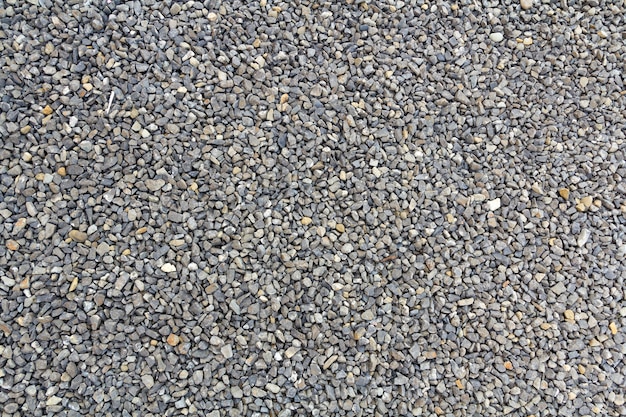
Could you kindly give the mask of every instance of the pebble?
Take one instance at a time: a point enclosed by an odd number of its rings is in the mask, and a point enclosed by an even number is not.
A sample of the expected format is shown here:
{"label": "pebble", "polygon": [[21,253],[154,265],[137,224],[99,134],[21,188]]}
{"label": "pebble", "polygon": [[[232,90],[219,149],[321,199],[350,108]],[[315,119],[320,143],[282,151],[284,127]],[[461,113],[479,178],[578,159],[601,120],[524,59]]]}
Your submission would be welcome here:
{"label": "pebble", "polygon": [[158,191],[165,185],[165,181],[162,179],[155,179],[157,180],[151,179],[149,179],[145,181],[146,187],[152,192]]}
{"label": "pebble", "polygon": [[69,233],[69,237],[74,241],[80,243],[84,243],[88,238],[88,237],[87,233],[77,230],[71,230]]}
{"label": "pebble", "polygon": [[175,272],[177,271],[176,266],[170,263],[164,263],[160,268],[163,272],[168,273]]}
{"label": "pebble", "polygon": [[487,202],[487,207],[489,211],[494,211],[500,208],[501,206],[501,199],[499,198],[497,198],[493,200]]}
{"label": "pebble", "polygon": [[494,32],[489,35],[489,37],[492,41],[497,43],[502,42],[504,38],[503,34],[498,32]]}
{"label": "pebble", "polygon": [[591,235],[591,231],[587,229],[583,229],[580,233],[577,239],[577,244],[579,247],[583,247],[588,241]]}
{"label": "pebble", "polygon": [[520,4],[522,9],[527,10],[531,9],[533,6],[533,0],[520,0]]}
{"label": "pebble", "polygon": [[179,336],[174,334],[170,334],[167,338],[167,343],[171,346],[177,346],[180,342],[180,338]]}
{"label": "pebble", "polygon": [[141,376],[141,380],[145,387],[149,389],[153,388],[155,383],[153,377],[150,375],[146,374]]}

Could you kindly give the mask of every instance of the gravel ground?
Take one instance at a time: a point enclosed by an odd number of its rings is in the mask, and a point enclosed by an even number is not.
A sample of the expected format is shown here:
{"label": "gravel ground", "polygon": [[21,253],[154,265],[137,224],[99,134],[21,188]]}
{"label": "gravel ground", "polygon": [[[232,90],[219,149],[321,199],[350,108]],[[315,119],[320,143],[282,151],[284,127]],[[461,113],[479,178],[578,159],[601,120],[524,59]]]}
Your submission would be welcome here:
{"label": "gravel ground", "polygon": [[626,6],[623,0],[296,1],[0,0],[0,410],[4,416],[622,416],[626,415],[626,84]]}

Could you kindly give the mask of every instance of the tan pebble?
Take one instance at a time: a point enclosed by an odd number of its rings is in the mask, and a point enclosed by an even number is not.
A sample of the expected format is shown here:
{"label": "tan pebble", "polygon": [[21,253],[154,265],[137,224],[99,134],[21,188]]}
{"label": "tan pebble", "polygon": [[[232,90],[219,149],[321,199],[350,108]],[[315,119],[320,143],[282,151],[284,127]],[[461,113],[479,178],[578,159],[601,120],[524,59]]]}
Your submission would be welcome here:
{"label": "tan pebble", "polygon": [[48,55],[52,54],[53,51],[54,53],[54,45],[50,42],[49,42],[45,45],[44,49],[44,53],[48,54]]}
{"label": "tan pebble", "polygon": [[510,370],[514,369],[513,368],[513,366],[511,362],[509,361],[505,361],[503,365],[504,365],[505,369]]}
{"label": "tan pebble", "polygon": [[437,352],[435,351],[428,351],[424,353],[425,358],[430,359],[435,359],[437,356]]}
{"label": "tan pebble", "polygon": [[287,94],[283,94],[280,98],[280,104],[285,104],[289,99],[289,95]]}
{"label": "tan pebble", "polygon": [[131,254],[131,250],[129,249],[124,249],[126,250],[122,251],[122,255],[127,256]]}
{"label": "tan pebble", "polygon": [[301,220],[301,224],[306,226],[312,223],[312,219],[310,217],[304,216]]}
{"label": "tan pebble", "polygon": [[596,347],[601,346],[601,344],[596,338],[590,340],[589,345],[592,347]]}
{"label": "tan pebble", "polygon": [[66,174],[66,168],[64,167],[60,167],[57,171],[57,173],[61,176],[65,176]]}
{"label": "tan pebble", "polygon": [[577,211],[582,212],[584,212],[586,210],[586,206],[581,202],[582,203],[578,203],[576,206]]}
{"label": "tan pebble", "polygon": [[218,15],[216,13],[212,12],[210,12],[207,16],[207,17],[209,21],[214,22],[218,19]]}
{"label": "tan pebble", "polygon": [[86,241],[88,237],[87,233],[77,230],[73,230],[69,232],[69,236],[73,241],[77,242],[82,243]]}
{"label": "tan pebble", "polygon": [[73,292],[77,287],[79,280],[78,282],[78,277],[75,277],[72,282],[69,288],[69,292]]}
{"label": "tan pebble", "polygon": [[152,346],[156,346],[158,345],[158,341],[153,339],[150,341],[150,345]]}
{"label": "tan pebble", "polygon": [[211,283],[213,284],[208,285],[205,290],[208,295],[209,293],[209,295],[213,293],[218,290],[218,285],[215,283]]}
{"label": "tan pebble", "polygon": [[28,134],[31,130],[31,126],[29,125],[25,125],[27,126],[23,126],[20,130],[20,133],[24,134]]}
{"label": "tan pebble", "polygon": [[558,190],[559,194],[563,199],[568,200],[569,198],[570,193],[569,189],[565,188],[562,188]]}
{"label": "tan pebble", "polygon": [[167,338],[167,343],[171,346],[175,346],[179,344],[180,342],[180,337],[174,334],[170,334]]}
{"label": "tan pebble", "polygon": [[437,415],[443,415],[445,412],[441,407],[437,406],[436,407],[435,405],[434,410]]}
{"label": "tan pebble", "polygon": [[534,183],[531,188],[533,192],[534,192],[541,195],[543,194],[543,190],[539,183]]}
{"label": "tan pebble", "polygon": [[575,316],[575,313],[571,310],[567,309],[569,310],[565,310],[564,315],[567,320],[574,320]]}
{"label": "tan pebble", "polygon": [[43,173],[38,173],[37,175],[36,173],[35,179],[39,181],[43,181],[43,180],[45,176],[45,174]]}
{"label": "tan pebble", "polygon": [[48,105],[47,105],[42,109],[42,113],[47,116],[47,115],[51,115],[53,113],[53,109]]}
{"label": "tan pebble", "polygon": [[0,330],[6,335],[4,336],[9,336],[11,333],[11,329],[6,323],[2,322],[0,322]]}
{"label": "tan pebble", "polygon": [[552,327],[550,323],[542,323],[540,326],[541,329],[543,330],[547,330],[551,328]]}
{"label": "tan pebble", "polygon": [[336,231],[340,233],[344,233],[345,231],[345,226],[343,224],[339,223],[335,226]]}
{"label": "tan pebble", "polygon": [[27,277],[22,280],[21,280],[19,285],[20,289],[24,290],[25,289],[29,288],[30,284],[30,281],[28,277]]}
{"label": "tan pebble", "polygon": [[586,207],[584,208],[590,208],[593,203],[593,198],[590,196],[586,196],[582,198],[580,202]]}
{"label": "tan pebble", "polygon": [[8,240],[6,243],[7,250],[8,249],[12,251],[15,251],[19,249],[19,243],[14,240]]}
{"label": "tan pebble", "polygon": [[586,371],[586,368],[582,365],[578,365],[578,371],[579,373],[584,375]]}
{"label": "tan pebble", "polygon": [[147,232],[147,227],[142,227],[138,229],[136,233],[139,234],[143,234]]}
{"label": "tan pebble", "polygon": [[609,324],[609,328],[612,335],[616,335],[618,331],[617,327],[614,321]]}
{"label": "tan pebble", "polygon": [[366,329],[364,328],[360,328],[356,330],[355,330],[353,334],[353,338],[356,342],[357,341],[366,333]]}
{"label": "tan pebble", "polygon": [[457,379],[455,382],[456,385],[458,389],[464,389],[464,388],[463,384],[461,380]]}
{"label": "tan pebble", "polygon": [[253,47],[258,48],[261,44],[260,38],[259,40],[257,37],[253,43]]}

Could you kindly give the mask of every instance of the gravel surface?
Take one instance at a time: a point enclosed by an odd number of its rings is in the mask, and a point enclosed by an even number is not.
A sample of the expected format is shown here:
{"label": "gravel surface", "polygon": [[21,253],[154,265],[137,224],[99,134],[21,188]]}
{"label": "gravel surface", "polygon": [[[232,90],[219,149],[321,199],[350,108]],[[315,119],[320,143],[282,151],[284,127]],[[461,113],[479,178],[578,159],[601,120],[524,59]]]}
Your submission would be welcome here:
{"label": "gravel surface", "polygon": [[603,416],[626,416],[626,84],[626,6],[623,0],[296,1],[0,0],[0,412],[4,416]]}

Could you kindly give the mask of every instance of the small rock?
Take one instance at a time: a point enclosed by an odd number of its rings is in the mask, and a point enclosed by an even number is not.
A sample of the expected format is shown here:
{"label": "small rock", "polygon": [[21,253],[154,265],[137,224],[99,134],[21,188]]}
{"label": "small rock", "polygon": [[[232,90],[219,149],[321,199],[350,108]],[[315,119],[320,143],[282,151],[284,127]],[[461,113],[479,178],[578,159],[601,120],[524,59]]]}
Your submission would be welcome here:
{"label": "small rock", "polygon": [[558,282],[558,283],[551,288],[551,289],[557,296],[560,295],[566,291],[566,287],[565,286],[562,282]]}
{"label": "small rock", "polygon": [[503,34],[498,32],[493,32],[495,33],[491,33],[489,36],[492,41],[497,43],[501,42],[504,38]]}
{"label": "small rock", "polygon": [[562,188],[558,190],[559,194],[563,199],[568,200],[569,198],[570,192],[568,188]]}
{"label": "small rock", "polygon": [[591,236],[591,232],[587,229],[583,229],[580,233],[577,239],[577,244],[579,247],[583,247],[587,242]]}
{"label": "small rock", "polygon": [[96,251],[96,253],[101,256],[103,256],[109,252],[110,248],[110,247],[106,242],[102,242],[97,246]]}
{"label": "small rock", "polygon": [[305,226],[310,224],[312,223],[312,219],[310,217],[304,216],[301,220],[301,224]]}
{"label": "small rock", "polygon": [[580,203],[586,208],[584,209],[589,209],[593,203],[593,198],[590,196],[586,196],[582,198],[581,197]]}
{"label": "small rock", "polygon": [[375,319],[374,318],[374,313],[370,310],[365,310],[361,315],[361,317],[362,319],[367,321]]}
{"label": "small rock", "polygon": [[234,386],[233,388],[232,386],[230,391],[233,398],[237,398],[239,399],[243,397],[243,392],[241,388],[237,386]]}
{"label": "small rock", "polygon": [[74,241],[79,243],[83,243],[87,240],[88,236],[87,233],[77,230],[73,230],[69,232],[69,237]]}
{"label": "small rock", "polygon": [[437,352],[432,350],[424,353],[424,357],[427,359],[435,359],[437,356]]}
{"label": "small rock", "polygon": [[565,310],[564,315],[565,319],[568,320],[573,321],[575,317],[575,313],[571,310],[567,309],[569,310]]}
{"label": "small rock", "polygon": [[62,398],[55,396],[51,396],[53,397],[48,398],[46,402],[46,406],[52,406],[57,405],[62,402]]}
{"label": "small rock", "polygon": [[173,15],[179,14],[182,9],[181,5],[177,2],[170,7],[170,13]]}
{"label": "small rock", "polygon": [[171,346],[177,346],[180,342],[180,338],[179,336],[174,334],[170,334],[167,338],[167,343]]}
{"label": "small rock", "polygon": [[47,116],[53,113],[53,109],[48,105],[47,105],[42,109],[42,113]]}
{"label": "small rock", "polygon": [[333,355],[326,360],[323,365],[323,369],[326,370],[338,359],[338,355],[334,354],[336,355]]}
{"label": "small rock", "polygon": [[616,325],[615,322],[611,322],[609,325],[609,329],[612,335],[616,335],[618,330]]}
{"label": "small rock", "polygon": [[6,244],[7,249],[12,250],[10,251],[15,251],[19,249],[19,243],[14,240],[11,240],[11,239],[7,241]]}
{"label": "small rock", "polygon": [[520,0],[520,4],[522,9],[527,10],[533,7],[533,0]]}
{"label": "small rock", "polygon": [[157,180],[151,179],[147,179],[145,182],[146,187],[151,191],[155,192],[159,190],[165,185],[165,181],[162,179],[155,179]]}
{"label": "small rock", "polygon": [[151,389],[154,385],[154,378],[150,375],[143,375],[141,378],[142,381],[145,386],[149,389]]}
{"label": "small rock", "polygon": [[220,350],[225,359],[229,359],[233,357],[233,355],[232,346],[229,344],[225,344]]}
{"label": "small rock", "polygon": [[467,299],[462,299],[457,302],[458,306],[468,306],[473,304],[474,302],[474,298],[465,298]]}
{"label": "small rock", "polygon": [[487,201],[487,206],[488,210],[493,211],[494,211],[500,208],[501,206],[501,202],[500,198],[497,198],[488,202]]}
{"label": "small rock", "polygon": [[273,393],[276,394],[280,392],[280,388],[278,385],[270,383],[267,383],[265,387],[268,391]]}
{"label": "small rock", "polygon": [[162,265],[160,269],[164,272],[167,273],[176,272],[176,267],[170,263],[166,263]]}
{"label": "small rock", "polygon": [[288,359],[292,358],[299,350],[299,348],[292,346],[285,351],[285,357]]}
{"label": "small rock", "polygon": [[343,224],[339,223],[335,226],[336,231],[340,233],[344,233],[345,231],[345,226]]}

